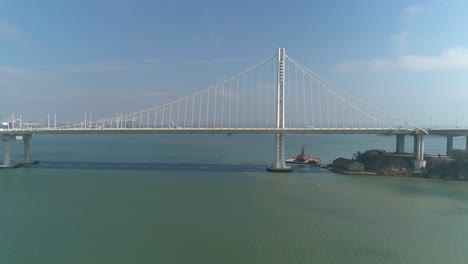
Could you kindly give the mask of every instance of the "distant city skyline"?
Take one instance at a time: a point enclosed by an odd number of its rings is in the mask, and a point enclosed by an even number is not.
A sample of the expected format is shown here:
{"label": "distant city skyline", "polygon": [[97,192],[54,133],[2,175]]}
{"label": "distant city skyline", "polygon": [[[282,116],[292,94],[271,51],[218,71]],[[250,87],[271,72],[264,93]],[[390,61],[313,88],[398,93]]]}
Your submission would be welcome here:
{"label": "distant city skyline", "polygon": [[274,1],[264,2],[172,1],[168,2],[111,0],[85,1],[0,1],[0,80],[1,94],[0,115],[4,117],[21,114],[25,120],[47,120],[47,113],[56,114],[60,122],[82,118],[85,112],[97,117],[112,117],[117,113],[132,112],[162,104],[205,88],[223,79],[228,78],[274,54],[278,47],[284,47],[289,55],[303,64],[356,96],[416,125],[451,126],[468,126],[468,27],[468,3],[464,1],[385,1]]}

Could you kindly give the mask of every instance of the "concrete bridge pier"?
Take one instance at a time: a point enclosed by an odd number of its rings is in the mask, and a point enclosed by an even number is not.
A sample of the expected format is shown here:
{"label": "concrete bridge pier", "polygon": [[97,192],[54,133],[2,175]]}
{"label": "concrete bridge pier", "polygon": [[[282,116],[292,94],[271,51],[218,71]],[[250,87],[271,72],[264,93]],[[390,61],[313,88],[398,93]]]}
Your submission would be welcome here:
{"label": "concrete bridge pier", "polygon": [[288,172],[292,170],[292,168],[291,167],[286,165],[285,148],[285,141],[284,134],[277,134],[275,140],[276,141],[275,158],[272,165],[268,167],[267,168],[268,171],[273,172]]}
{"label": "concrete bridge pier", "polygon": [[447,156],[451,156],[453,151],[453,136],[447,136],[446,154]]}
{"label": "concrete bridge pier", "polygon": [[10,159],[10,140],[13,139],[13,136],[9,135],[3,135],[2,134],[1,139],[3,142],[4,148],[3,155],[4,159],[3,161],[3,165],[0,165],[0,167],[5,168],[12,167]]}
{"label": "concrete bridge pier", "polygon": [[15,139],[15,136],[13,135],[2,135],[1,139],[3,142],[3,165],[0,165],[0,168],[10,168],[15,167],[15,164],[11,164],[10,153],[10,141]]}
{"label": "concrete bridge pier", "polygon": [[420,171],[421,168],[425,168],[426,166],[426,162],[424,159],[424,137],[425,136],[421,135],[416,134],[418,135],[414,135],[414,162],[413,160],[415,172],[416,171]]}
{"label": "concrete bridge pier", "polygon": [[468,151],[468,136],[465,136],[465,150]]}
{"label": "concrete bridge pier", "polygon": [[28,134],[30,135],[23,135],[24,149],[24,163],[27,164],[31,163],[30,158],[30,140],[32,137],[32,135]]}
{"label": "concrete bridge pier", "polygon": [[396,137],[396,153],[398,154],[402,154],[404,153],[405,139],[405,135],[403,134],[397,134]]}
{"label": "concrete bridge pier", "polygon": [[[26,164],[35,164],[39,162],[37,161],[31,161],[30,158],[30,140],[33,136],[31,134],[28,134],[24,135],[1,135],[1,141],[3,141],[4,148],[3,153],[4,160],[3,161],[3,165],[0,165],[0,168],[8,168],[17,167]],[[16,163],[12,164],[11,162],[10,155],[10,144],[11,140],[20,140],[22,139],[24,143],[24,162]]]}

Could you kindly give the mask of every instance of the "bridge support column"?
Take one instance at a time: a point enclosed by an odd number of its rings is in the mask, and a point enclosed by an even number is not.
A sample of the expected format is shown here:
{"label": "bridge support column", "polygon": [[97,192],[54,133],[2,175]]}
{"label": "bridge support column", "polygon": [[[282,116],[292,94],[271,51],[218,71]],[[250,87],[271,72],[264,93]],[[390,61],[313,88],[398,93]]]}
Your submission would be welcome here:
{"label": "bridge support column", "polygon": [[[284,99],[285,91],[284,93],[285,85],[285,69],[286,57],[284,48],[280,48],[278,51],[277,82],[277,96],[276,101],[277,105],[276,110],[276,128],[280,129],[284,129]],[[287,172],[293,169],[285,164],[285,144],[284,133],[276,134],[275,144],[276,142],[275,155],[275,159],[271,166],[267,167],[267,171],[274,172]]]}
{"label": "bridge support column", "polygon": [[30,140],[32,137],[32,135],[23,135],[24,149],[24,163],[27,164],[31,162],[30,159]]}
{"label": "bridge support column", "polygon": [[399,154],[403,154],[404,152],[405,139],[405,135],[403,134],[399,134],[397,135],[396,136],[396,153]]}
{"label": "bridge support column", "polygon": [[465,136],[465,150],[468,151],[468,136]]}
{"label": "bridge support column", "polygon": [[426,161],[424,159],[424,139],[423,135],[414,135],[414,162],[413,160],[414,166],[414,170],[419,172],[421,168],[425,168],[426,165]]}
{"label": "bridge support column", "polygon": [[285,141],[284,134],[277,134],[275,140],[276,145],[275,152],[275,159],[270,167],[267,168],[268,171],[275,172],[287,172],[292,170],[292,168],[286,165],[285,150]]}
{"label": "bridge support column", "polygon": [[447,156],[451,156],[453,151],[453,136],[447,136],[446,154]]}
{"label": "bridge support column", "polygon": [[10,141],[12,138],[12,136],[10,135],[2,135],[1,138],[2,142],[3,140],[4,148],[3,155],[4,159],[3,164],[1,167],[11,167],[10,162]]}

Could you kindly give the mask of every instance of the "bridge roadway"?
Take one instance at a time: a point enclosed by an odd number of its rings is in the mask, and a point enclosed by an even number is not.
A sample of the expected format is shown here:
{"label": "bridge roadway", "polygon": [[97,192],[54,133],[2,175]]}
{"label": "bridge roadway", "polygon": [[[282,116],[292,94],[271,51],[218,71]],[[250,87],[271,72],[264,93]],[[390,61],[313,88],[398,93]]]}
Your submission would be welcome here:
{"label": "bridge roadway", "polygon": [[468,128],[436,128],[432,129],[427,129],[430,135],[444,136],[447,138],[446,151],[446,155],[449,156],[452,154],[453,150],[453,138],[455,137],[464,136],[465,138],[465,150],[468,150]]}
{"label": "bridge roadway", "polygon": [[460,136],[468,136],[468,128],[431,128],[426,130],[430,133],[429,134],[441,136],[455,136],[453,137]]}
{"label": "bridge roadway", "polygon": [[[58,128],[35,128],[31,129],[0,129],[0,135],[50,134],[276,134],[280,133],[287,134],[368,134],[391,135],[403,134],[407,135],[422,134],[427,134],[422,131],[417,132],[413,129],[399,128],[72,128],[68,129]],[[433,135],[449,137],[468,136],[468,128],[431,128],[433,129],[426,129],[428,135]]]}
{"label": "bridge roadway", "polygon": [[436,128],[426,129],[427,133],[421,131],[417,132],[413,129],[401,128],[72,128],[68,129],[58,128],[35,128],[31,129],[0,129],[0,135],[8,135],[43,134],[276,134],[280,133],[287,134],[375,134],[392,135],[403,134],[408,135],[421,134],[425,134],[449,137],[468,136],[468,128]]}
{"label": "bridge roadway", "polygon": [[389,135],[411,135],[418,134],[414,129],[398,128],[399,129],[391,128],[89,128],[65,129],[42,128],[38,129],[9,129],[0,130],[0,135],[21,135],[44,134],[366,134]]}

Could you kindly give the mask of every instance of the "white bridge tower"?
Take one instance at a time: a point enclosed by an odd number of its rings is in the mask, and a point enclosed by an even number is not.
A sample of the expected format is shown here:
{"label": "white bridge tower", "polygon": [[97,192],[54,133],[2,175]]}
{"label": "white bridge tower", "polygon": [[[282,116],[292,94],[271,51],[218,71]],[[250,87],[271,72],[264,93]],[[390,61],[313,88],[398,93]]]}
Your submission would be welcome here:
{"label": "white bridge tower", "polygon": [[[276,129],[284,129],[285,122],[284,117],[284,113],[285,107],[284,108],[285,99],[284,101],[285,91],[284,93],[285,85],[285,63],[286,57],[284,48],[279,48],[278,51],[277,82],[276,114]],[[286,165],[285,148],[285,140],[284,133],[279,133],[275,135],[275,141],[276,145],[275,152],[275,159],[271,165],[272,166],[267,167],[267,170],[273,172],[288,172],[292,170],[292,168]]]}

